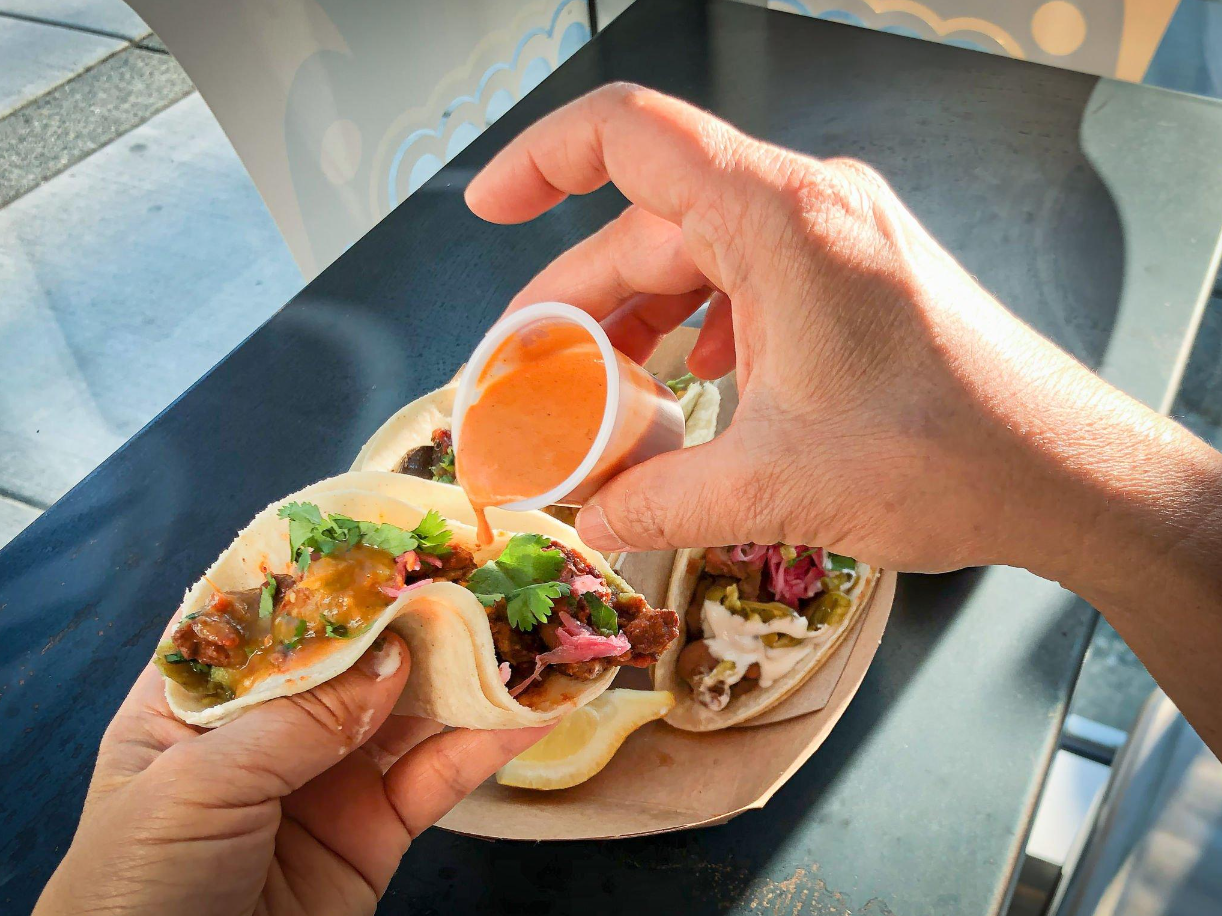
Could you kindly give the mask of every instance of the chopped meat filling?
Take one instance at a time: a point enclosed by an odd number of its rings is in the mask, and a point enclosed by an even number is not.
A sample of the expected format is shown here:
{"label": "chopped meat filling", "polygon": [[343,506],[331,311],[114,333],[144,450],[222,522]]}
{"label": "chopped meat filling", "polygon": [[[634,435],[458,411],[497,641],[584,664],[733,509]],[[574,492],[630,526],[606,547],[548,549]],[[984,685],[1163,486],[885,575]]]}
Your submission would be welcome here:
{"label": "chopped meat filling", "polygon": [[[211,666],[235,667],[246,661],[246,646],[260,622],[259,609],[262,588],[257,587],[238,591],[214,593],[202,609],[194,617],[185,620],[173,633],[172,642],[185,659],[198,661]],[[276,589],[273,599],[274,607],[278,607],[285,595],[294,585],[293,577],[286,575],[275,575]]]}
{"label": "chopped meat filling", "polygon": [[516,673],[528,676],[534,667],[536,656],[548,650],[549,646],[545,643],[541,634],[541,628],[526,632],[513,628],[509,623],[506,611],[506,601],[502,599],[486,610],[498,659],[509,663]]}
{"label": "chopped meat filling", "polygon": [[[462,581],[468,579],[477,567],[471,551],[454,543],[450,543],[448,552],[444,556],[436,557],[426,556],[421,560],[417,569],[405,571],[405,581],[409,583],[425,579],[452,581]],[[441,565],[435,565],[435,561]]]}
{"label": "chopped meat filling", "polygon": [[615,610],[619,628],[632,648],[620,655],[551,665],[558,673],[579,680],[593,680],[612,667],[625,666],[644,667],[656,662],[657,658],[678,634],[679,616],[672,610],[651,608],[642,596],[636,594],[616,595],[599,570],[566,545],[553,540],[552,547],[564,556],[565,562],[558,579],[570,585],[572,594],[568,597],[556,599],[549,620],[530,631],[520,631],[509,624],[504,600],[486,609],[499,661],[508,662],[512,670],[509,689],[535,674],[536,656],[560,646],[561,612],[565,613],[584,626],[592,628],[591,615],[583,596],[590,593]]}
{"label": "chopped meat filling", "polygon": [[649,607],[642,595],[634,594],[620,597],[614,605],[621,628],[632,647],[632,659],[628,664],[639,667],[654,663],[656,659],[678,635],[679,622],[677,612],[669,609],[656,609]]}
{"label": "chopped meat filling", "polygon": [[395,472],[424,479],[454,483],[453,469],[454,459],[452,436],[450,429],[438,428],[433,431],[430,443],[417,447],[403,457],[398,466],[394,468]]}

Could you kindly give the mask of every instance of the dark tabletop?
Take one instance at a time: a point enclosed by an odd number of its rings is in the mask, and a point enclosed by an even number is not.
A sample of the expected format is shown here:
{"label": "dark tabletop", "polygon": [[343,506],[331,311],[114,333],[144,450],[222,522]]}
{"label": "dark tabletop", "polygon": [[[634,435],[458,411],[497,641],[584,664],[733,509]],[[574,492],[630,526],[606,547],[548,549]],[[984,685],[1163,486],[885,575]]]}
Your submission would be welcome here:
{"label": "dark tabletop", "polygon": [[[1125,255],[1116,207],[1079,148],[1079,125],[1095,78],[731,3],[667,1],[636,4],[336,262],[255,334],[0,553],[0,911],[27,911],[71,838],[100,734],[186,588],[258,509],[276,497],[347,468],[365,438],[398,406],[447,380],[514,292],[547,260],[616,214],[625,203],[612,189],[567,203],[526,227],[496,227],[479,222],[464,207],[460,190],[476,168],[531,120],[608,79],[631,79],[692,100],[755,134],[817,155],[852,154],[877,165],[930,230],[1001,298],[1092,366],[1100,362],[1116,312]],[[889,630],[860,693],[826,744],[766,808],[718,828],[634,841],[555,845],[489,843],[431,830],[415,844],[386,896],[384,912],[799,912],[957,916],[993,912],[1005,898],[1093,616],[1053,586],[1011,569],[902,579]]]}

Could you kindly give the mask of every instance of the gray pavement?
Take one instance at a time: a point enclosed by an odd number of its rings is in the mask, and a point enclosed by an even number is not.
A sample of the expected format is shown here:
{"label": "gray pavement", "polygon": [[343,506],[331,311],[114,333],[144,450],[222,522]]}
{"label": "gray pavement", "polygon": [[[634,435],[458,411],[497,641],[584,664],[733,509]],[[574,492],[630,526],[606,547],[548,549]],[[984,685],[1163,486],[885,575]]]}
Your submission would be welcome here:
{"label": "gray pavement", "polygon": [[127,42],[121,39],[19,19],[0,17],[0,99],[0,118],[62,84],[84,69],[95,64],[125,47]]}
{"label": "gray pavement", "polygon": [[48,506],[241,341],[299,288],[302,280],[275,226],[227,140],[198,95],[192,95],[0,210],[0,311],[0,365],[25,367],[0,391],[0,489],[35,508]]}
{"label": "gray pavement", "polygon": [[0,393],[0,545],[4,544],[212,366],[300,288],[302,278],[241,163],[189,79],[145,24],[122,0],[0,0],[0,290],[0,364],[8,371]]}
{"label": "gray pavement", "polygon": [[0,0],[0,15],[48,23],[85,31],[92,31],[131,40],[143,38],[152,32],[147,25],[124,0]]}
{"label": "gray pavement", "polygon": [[146,120],[194,90],[190,80],[171,56],[139,47],[128,46],[0,120],[0,207],[18,197]]}
{"label": "gray pavement", "polygon": [[193,91],[192,83],[140,17],[122,0],[0,0],[0,207],[26,192]]}
{"label": "gray pavement", "polygon": [[4,545],[13,536],[32,522],[39,514],[40,510],[25,503],[0,495],[0,546]]}

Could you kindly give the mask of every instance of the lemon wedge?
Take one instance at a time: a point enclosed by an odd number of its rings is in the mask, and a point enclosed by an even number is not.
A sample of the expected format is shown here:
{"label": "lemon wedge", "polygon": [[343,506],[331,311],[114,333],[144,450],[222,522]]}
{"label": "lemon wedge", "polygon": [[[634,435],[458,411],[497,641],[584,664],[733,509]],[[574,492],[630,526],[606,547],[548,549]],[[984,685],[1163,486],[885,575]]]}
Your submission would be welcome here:
{"label": "lemon wedge", "polygon": [[502,785],[541,790],[570,788],[587,780],[603,769],[629,735],[642,725],[665,716],[674,704],[673,695],[666,691],[647,691],[628,689],[610,689],[586,705],[565,716],[551,733],[496,772],[496,781]]}

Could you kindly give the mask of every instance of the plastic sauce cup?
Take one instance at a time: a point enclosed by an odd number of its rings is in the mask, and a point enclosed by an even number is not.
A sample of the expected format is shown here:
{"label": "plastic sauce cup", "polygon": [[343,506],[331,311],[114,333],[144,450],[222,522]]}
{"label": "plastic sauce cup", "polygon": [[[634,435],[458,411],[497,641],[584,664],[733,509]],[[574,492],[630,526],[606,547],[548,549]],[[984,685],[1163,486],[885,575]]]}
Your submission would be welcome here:
{"label": "plastic sauce cup", "polygon": [[[546,333],[549,325],[578,327],[598,346],[606,375],[605,396],[601,424],[584,458],[562,482],[545,492],[499,505],[514,512],[540,509],[550,505],[579,506],[611,478],[630,467],[662,453],[682,447],[684,439],[684,418],[675,394],[643,368],[614,349],[600,325],[584,311],[560,302],[542,302],[517,311],[494,324],[476,349],[463,372],[456,395],[451,427],[456,455],[460,455],[464,420],[468,409],[480,399],[483,387],[491,380],[522,365],[521,360],[513,358],[514,348],[502,346],[514,337]],[[538,435],[557,435],[558,429],[539,429]]]}

